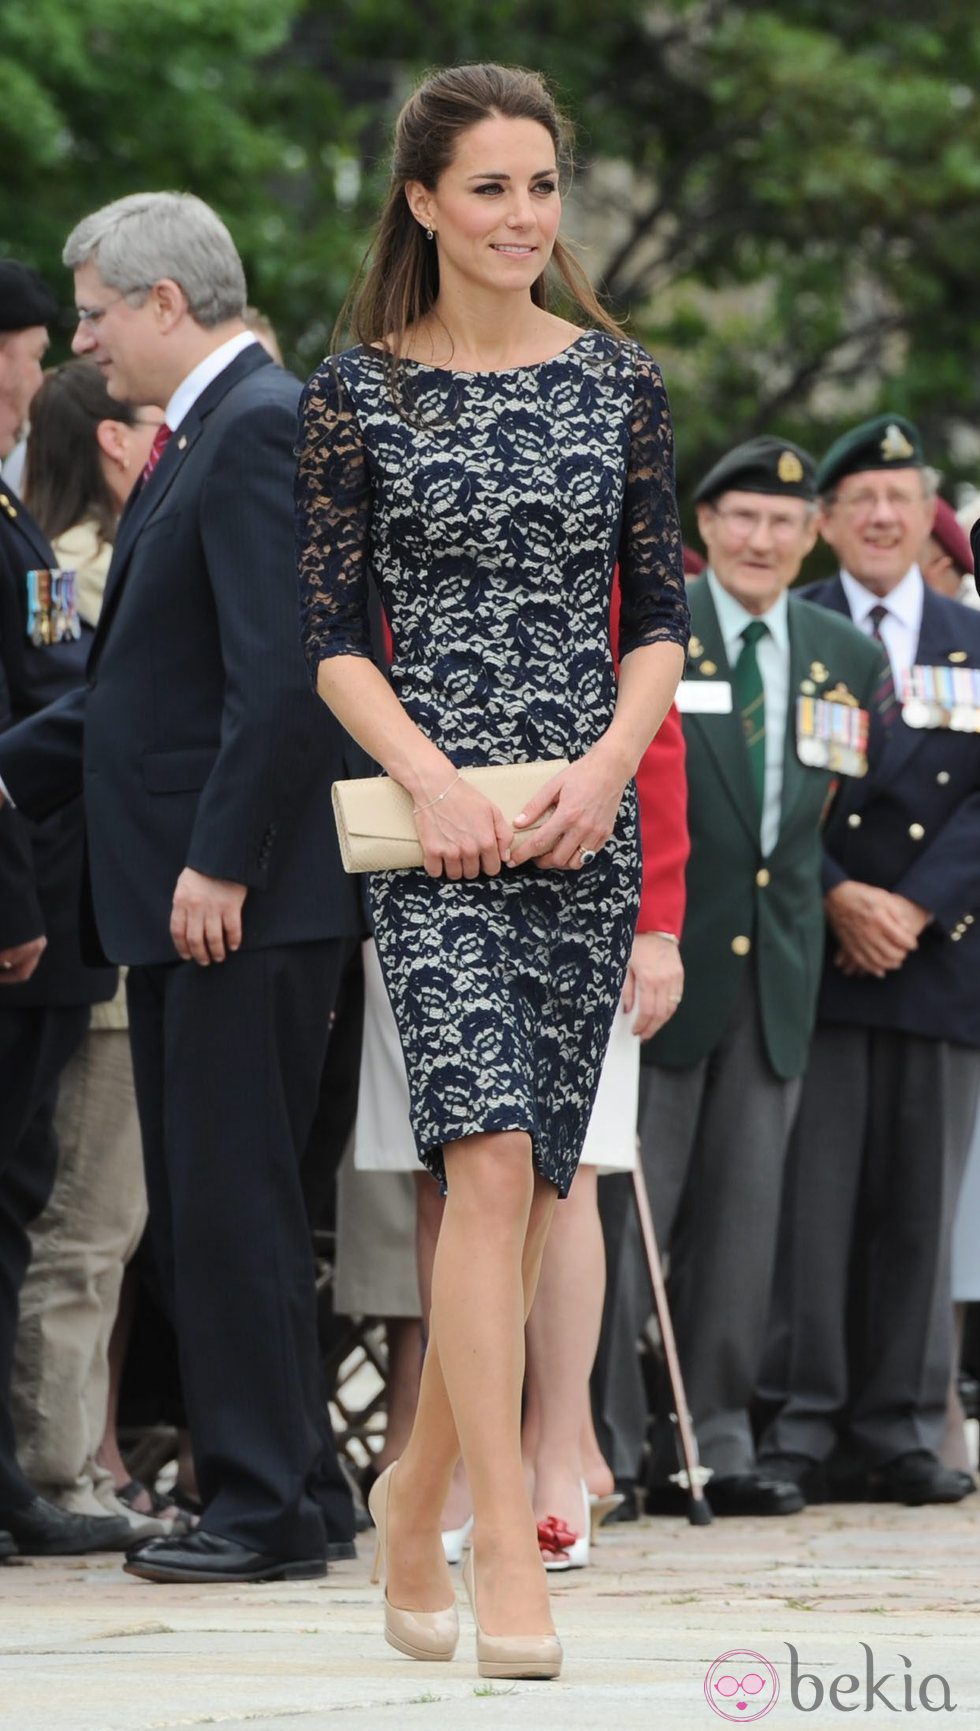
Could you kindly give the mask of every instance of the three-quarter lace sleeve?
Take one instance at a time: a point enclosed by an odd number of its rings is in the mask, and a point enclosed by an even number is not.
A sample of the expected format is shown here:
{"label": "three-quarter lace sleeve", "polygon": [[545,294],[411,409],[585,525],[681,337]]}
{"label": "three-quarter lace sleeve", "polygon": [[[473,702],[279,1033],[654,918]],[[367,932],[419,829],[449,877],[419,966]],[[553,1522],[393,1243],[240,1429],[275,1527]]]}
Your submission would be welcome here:
{"label": "three-quarter lace sleeve", "polygon": [[634,398],[630,424],[630,443],[620,547],[621,604],[619,650],[621,658],[637,647],[668,640],[686,648],[690,627],[684,577],[682,539],[675,498],[673,437],[668,400],[659,367],[637,346]]}
{"label": "three-quarter lace sleeve", "polygon": [[319,664],[325,658],[343,655],[371,656],[367,585],[368,581],[371,489],[367,460],[356,415],[334,365],[327,362],[309,379],[301,398],[294,499],[303,647],[314,684]]}

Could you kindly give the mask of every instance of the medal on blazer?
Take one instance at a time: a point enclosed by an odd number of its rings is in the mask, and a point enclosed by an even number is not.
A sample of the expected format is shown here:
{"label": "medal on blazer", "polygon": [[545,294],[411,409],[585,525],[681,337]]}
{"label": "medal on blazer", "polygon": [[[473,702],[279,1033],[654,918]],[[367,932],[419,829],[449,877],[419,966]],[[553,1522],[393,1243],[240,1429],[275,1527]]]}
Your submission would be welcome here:
{"label": "medal on blazer", "polygon": [[836,774],[862,778],[867,772],[868,712],[860,707],[849,693],[847,702],[835,693],[832,697],[818,699],[805,693],[798,697],[796,707],[796,736],[798,757],[805,766],[832,770]]}
{"label": "medal on blazer", "polygon": [[913,666],[904,676],[902,712],[904,723],[914,729],[945,729],[967,733],[980,732],[980,670],[962,665]]}
{"label": "medal on blazer", "polygon": [[81,635],[81,625],[77,610],[75,594],[75,570],[59,570],[31,569],[26,574],[27,612],[27,635],[34,647],[46,647],[68,641],[78,641]]}

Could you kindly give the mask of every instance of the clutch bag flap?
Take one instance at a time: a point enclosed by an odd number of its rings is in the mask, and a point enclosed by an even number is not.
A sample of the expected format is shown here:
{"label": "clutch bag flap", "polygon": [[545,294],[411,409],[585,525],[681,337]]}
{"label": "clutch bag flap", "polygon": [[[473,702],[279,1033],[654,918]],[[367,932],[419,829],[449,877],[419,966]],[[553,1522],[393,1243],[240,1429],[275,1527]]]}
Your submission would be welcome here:
{"label": "clutch bag flap", "polygon": [[[423,856],[417,835],[411,797],[400,784],[385,775],[334,782],[332,798],[344,868],[349,872],[421,868]],[[509,822],[553,775],[568,767],[568,759],[558,758],[529,763],[463,768],[460,776],[497,804]]]}

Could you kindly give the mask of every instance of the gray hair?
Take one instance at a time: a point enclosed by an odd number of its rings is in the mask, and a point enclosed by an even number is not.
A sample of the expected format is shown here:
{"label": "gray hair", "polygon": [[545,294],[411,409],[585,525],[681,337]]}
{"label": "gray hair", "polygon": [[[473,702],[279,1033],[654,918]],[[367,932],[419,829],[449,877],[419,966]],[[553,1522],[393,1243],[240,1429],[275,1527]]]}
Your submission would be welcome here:
{"label": "gray hair", "polygon": [[146,295],[156,282],[166,277],[176,282],[186,295],[191,316],[203,327],[210,328],[242,315],[248,298],[243,266],[227,227],[206,203],[189,193],[160,192],[134,194],[115,200],[83,219],[70,233],[63,251],[63,263],[72,271],[91,261],[105,284],[125,295]]}

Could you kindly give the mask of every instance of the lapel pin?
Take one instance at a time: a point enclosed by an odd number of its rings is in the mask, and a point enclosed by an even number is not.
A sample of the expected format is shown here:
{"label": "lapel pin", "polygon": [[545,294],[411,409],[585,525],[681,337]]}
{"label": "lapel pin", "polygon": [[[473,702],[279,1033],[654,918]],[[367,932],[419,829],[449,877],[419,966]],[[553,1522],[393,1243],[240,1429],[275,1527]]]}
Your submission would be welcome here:
{"label": "lapel pin", "polygon": [[698,659],[703,653],[703,646],[700,640],[697,636],[691,635],[688,646],[688,654],[690,659]]}
{"label": "lapel pin", "polygon": [[177,449],[181,451],[185,449],[188,443],[187,435],[181,435],[178,441]]}
{"label": "lapel pin", "polygon": [[827,669],[821,661],[814,661],[811,665],[810,674],[812,679],[818,683],[823,683],[830,677]]}
{"label": "lapel pin", "polygon": [[717,673],[717,665],[712,661],[706,660],[701,662],[699,671],[704,675],[710,677]]}
{"label": "lapel pin", "polygon": [[803,694],[810,696],[815,695],[816,687],[814,681],[808,678],[801,681],[800,689]]}

